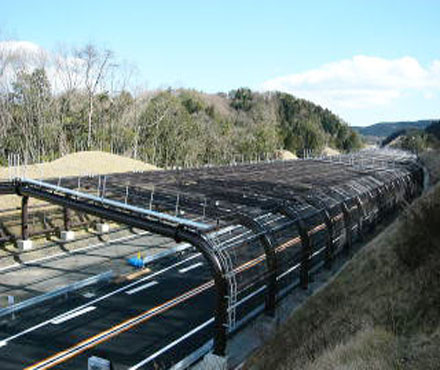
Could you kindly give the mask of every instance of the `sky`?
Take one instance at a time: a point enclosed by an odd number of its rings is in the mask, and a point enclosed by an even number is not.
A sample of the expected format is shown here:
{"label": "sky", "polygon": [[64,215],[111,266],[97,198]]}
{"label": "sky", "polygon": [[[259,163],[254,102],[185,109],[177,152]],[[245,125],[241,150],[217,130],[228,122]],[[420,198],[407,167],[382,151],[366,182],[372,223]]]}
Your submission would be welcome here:
{"label": "sky", "polygon": [[210,93],[226,92],[239,87],[248,87],[260,91],[281,90],[312,101],[332,110],[351,125],[367,125],[382,121],[411,120],[440,117],[440,0],[383,0],[281,1],[236,0],[172,1],[97,0],[53,1],[0,0],[0,38],[30,42],[53,53],[60,44],[79,47],[91,42],[114,51],[119,60],[125,60],[137,66],[139,83],[149,88],[180,87],[192,88]]}

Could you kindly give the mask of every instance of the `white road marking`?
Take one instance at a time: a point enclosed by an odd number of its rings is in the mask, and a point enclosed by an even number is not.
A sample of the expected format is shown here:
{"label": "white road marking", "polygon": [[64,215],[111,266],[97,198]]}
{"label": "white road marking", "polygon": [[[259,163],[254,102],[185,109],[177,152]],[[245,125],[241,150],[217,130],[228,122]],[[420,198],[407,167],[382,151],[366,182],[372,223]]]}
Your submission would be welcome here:
{"label": "white road marking", "polygon": [[214,322],[214,318],[212,318],[207,321],[192,330],[169,344],[142,361],[133,366],[128,369],[131,370],[136,370],[150,362],[162,354],[178,344],[192,335],[199,331],[203,329],[207,326]]}
{"label": "white road marking", "polygon": [[70,314],[104,300],[114,295],[124,291],[142,282],[150,279],[172,269],[193,259],[199,257],[202,253],[198,253],[186,259],[152,274],[145,277],[118,289],[114,291],[108,293],[89,302],[64,313],[55,317],[40,323],[21,332],[20,332],[2,340],[6,343],[17,338],[41,328],[51,323],[51,321],[61,316]]}
{"label": "white road marking", "polygon": [[151,309],[139,315],[129,319],[103,332],[77,344],[44,360],[26,368],[28,370],[42,370],[53,366],[65,361],[70,358],[90,348],[94,347],[100,343],[120,334],[125,331],[130,329],[135,326],[178,305],[211,288],[214,286],[214,281],[211,280],[173,299]]}
{"label": "white road marking", "polygon": [[[145,365],[172,348],[181,342],[197,332],[203,329],[214,321],[214,316],[212,318],[192,330],[181,337],[177,339],[145,359],[129,368],[129,370],[136,370]],[[245,297],[238,301],[233,307],[234,308],[244,303],[256,295],[260,293],[265,289],[266,289],[266,285],[263,285],[262,287]]]}
{"label": "white road marking", "polygon": [[6,346],[7,344],[7,342],[5,341],[0,341],[0,348]]}
{"label": "white road marking", "polygon": [[16,268],[17,267],[22,265],[18,263],[14,263],[14,264],[1,268],[0,267],[0,272],[5,271]]}
{"label": "white road marking", "polygon": [[197,268],[203,265],[203,262],[199,262],[199,263],[194,264],[185,268],[180,269],[179,272],[179,273],[183,274],[187,272]]}
{"label": "white road marking", "polygon": [[131,295],[140,291],[146,289],[150,287],[158,284],[158,282],[157,281],[153,281],[151,282],[150,282],[135,288],[130,290],[126,292],[126,294]]}
{"label": "white road marking", "polygon": [[94,306],[90,306],[78,311],[77,311],[73,313],[72,314],[59,316],[51,321],[51,324],[53,324],[57,325],[77,317],[94,310],[97,308]]}

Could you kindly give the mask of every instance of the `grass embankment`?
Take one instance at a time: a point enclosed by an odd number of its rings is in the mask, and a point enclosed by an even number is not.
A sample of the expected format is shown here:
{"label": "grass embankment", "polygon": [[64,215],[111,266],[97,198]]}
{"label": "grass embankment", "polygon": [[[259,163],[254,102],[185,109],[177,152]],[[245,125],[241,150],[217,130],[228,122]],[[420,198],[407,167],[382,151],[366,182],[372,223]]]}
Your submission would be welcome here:
{"label": "grass embankment", "polygon": [[[329,369],[440,369],[440,183],[407,208],[397,220],[361,250],[328,286],[309,299],[268,342],[246,363],[246,368],[257,369],[304,369],[308,370]],[[433,166],[430,174],[439,177]],[[432,162],[440,162],[433,157]]]}

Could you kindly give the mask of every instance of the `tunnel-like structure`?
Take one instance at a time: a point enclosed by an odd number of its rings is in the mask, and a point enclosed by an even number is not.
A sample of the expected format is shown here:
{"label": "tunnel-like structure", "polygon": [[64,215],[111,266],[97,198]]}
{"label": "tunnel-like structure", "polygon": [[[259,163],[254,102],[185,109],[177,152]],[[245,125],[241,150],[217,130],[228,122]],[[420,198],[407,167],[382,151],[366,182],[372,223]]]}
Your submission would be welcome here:
{"label": "tunnel-like structure", "polygon": [[142,229],[191,244],[201,252],[211,267],[216,293],[214,337],[214,354],[224,355],[228,335],[262,311],[273,317],[278,301],[296,286],[307,290],[312,272],[321,267],[331,269],[335,257],[341,253],[350,254],[354,243],[373,230],[376,224],[422,193],[423,169],[413,155],[399,151],[373,150],[335,157],[282,162],[278,161],[139,174],[119,174],[107,179],[105,192],[100,177],[95,194],[96,177],[83,178],[79,187],[75,179],[61,179],[45,182],[32,180],[22,176],[12,184],[3,184],[0,190],[4,193],[14,191],[23,197],[23,238],[27,237],[27,197],[35,197],[71,210],[87,213]]}

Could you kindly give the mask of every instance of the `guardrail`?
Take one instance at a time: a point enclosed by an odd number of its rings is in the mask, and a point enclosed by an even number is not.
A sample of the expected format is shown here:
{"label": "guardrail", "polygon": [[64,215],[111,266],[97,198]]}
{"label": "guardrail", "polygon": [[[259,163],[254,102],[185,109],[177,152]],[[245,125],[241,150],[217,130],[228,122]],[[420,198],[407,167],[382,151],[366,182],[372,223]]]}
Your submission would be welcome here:
{"label": "guardrail", "polygon": [[92,285],[96,284],[103,281],[107,281],[113,278],[114,274],[112,270],[102,273],[55,290],[26,300],[8,307],[0,310],[0,318],[17,312],[22,310],[47,301],[70,293],[86,287]]}

